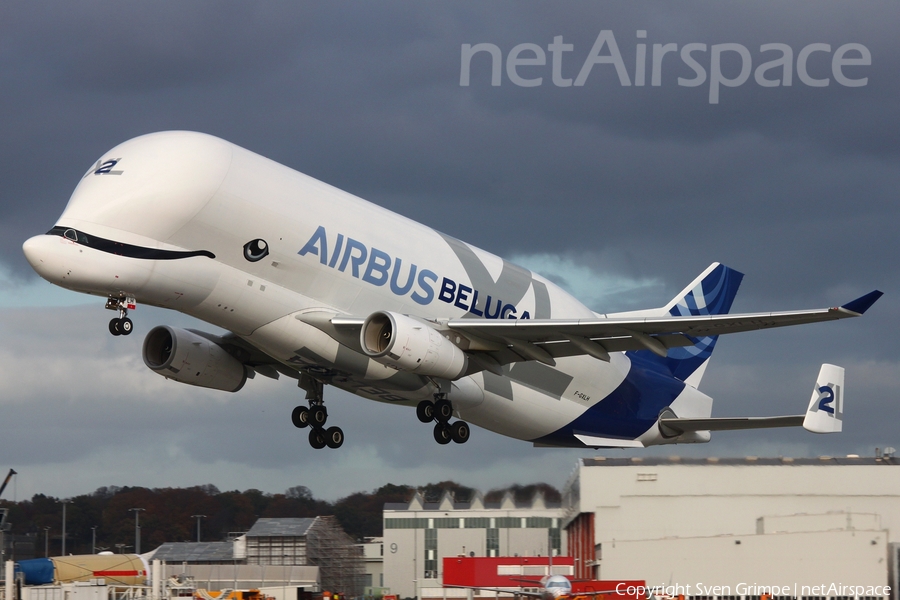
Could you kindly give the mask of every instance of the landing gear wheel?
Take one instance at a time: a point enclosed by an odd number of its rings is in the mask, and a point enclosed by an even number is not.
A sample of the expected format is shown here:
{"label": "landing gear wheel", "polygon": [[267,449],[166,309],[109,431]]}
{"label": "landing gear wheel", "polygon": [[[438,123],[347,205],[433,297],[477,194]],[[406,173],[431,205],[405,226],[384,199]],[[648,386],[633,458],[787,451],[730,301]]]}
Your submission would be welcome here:
{"label": "landing gear wheel", "polygon": [[319,404],[311,407],[309,410],[309,422],[315,427],[321,428],[325,423],[327,419],[327,411],[324,405]]}
{"label": "landing gear wheel", "polygon": [[309,434],[309,442],[311,447],[318,450],[324,448],[326,445],[326,439],[324,433],[321,429],[317,428],[313,428]]}
{"label": "landing gear wheel", "polygon": [[434,431],[434,438],[437,443],[443,445],[447,444],[452,440],[451,435],[450,428],[444,423],[439,422],[435,424]]}
{"label": "landing gear wheel", "polygon": [[309,424],[309,408],[305,406],[296,406],[291,413],[291,420],[294,426],[298,428],[306,428]]}
{"label": "landing gear wheel", "polygon": [[463,444],[470,438],[470,429],[467,423],[463,421],[455,421],[449,428],[451,437],[454,442],[458,444]]}
{"label": "landing gear wheel", "polygon": [[340,428],[335,426],[326,430],[324,435],[325,441],[328,447],[333,449],[337,449],[343,444],[344,438],[343,432]]}
{"label": "landing gear wheel", "polygon": [[120,319],[116,318],[112,318],[109,323],[109,332],[114,336],[118,336],[122,334],[122,332],[120,329]]}
{"label": "landing gear wheel", "polygon": [[423,400],[417,405],[416,412],[418,420],[423,423],[429,423],[435,420],[435,407],[433,402],[429,400]]}
{"label": "landing gear wheel", "polygon": [[129,335],[133,330],[133,321],[129,318],[126,317],[119,320],[118,328],[122,335]]}
{"label": "landing gear wheel", "polygon": [[451,419],[453,412],[453,407],[449,400],[445,399],[439,399],[434,404],[434,415],[436,420],[440,423],[446,424]]}

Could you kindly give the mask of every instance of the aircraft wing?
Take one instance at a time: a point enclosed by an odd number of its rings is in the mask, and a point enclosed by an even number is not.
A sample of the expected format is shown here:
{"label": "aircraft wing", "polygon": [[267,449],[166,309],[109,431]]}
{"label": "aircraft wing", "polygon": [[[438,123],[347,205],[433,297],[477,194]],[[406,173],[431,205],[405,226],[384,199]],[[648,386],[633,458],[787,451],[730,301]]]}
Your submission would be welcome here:
{"label": "aircraft wing", "polygon": [[538,598],[542,597],[542,594],[538,592],[525,591],[517,589],[509,589],[474,586],[468,586],[448,584],[444,584],[444,587],[487,591],[518,596],[534,597]]}
{"label": "aircraft wing", "polygon": [[881,297],[882,292],[874,291],[842,306],[820,309],[763,313],[625,318],[504,320],[454,319],[447,322],[446,327],[463,334],[471,339],[484,341],[486,350],[493,344],[492,357],[501,365],[525,359],[555,365],[554,358],[585,354],[609,361],[609,352],[633,350],[649,350],[663,357],[669,348],[695,345],[696,338],[834,320],[860,316]]}

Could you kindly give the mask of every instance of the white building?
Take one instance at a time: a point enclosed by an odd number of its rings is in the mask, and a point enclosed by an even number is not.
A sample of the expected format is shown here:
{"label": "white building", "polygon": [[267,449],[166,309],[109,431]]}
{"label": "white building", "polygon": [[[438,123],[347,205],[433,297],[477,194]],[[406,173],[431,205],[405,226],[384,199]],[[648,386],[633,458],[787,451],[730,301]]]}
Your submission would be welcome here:
{"label": "white building", "polygon": [[442,587],[442,560],[448,556],[547,556],[549,547],[556,556],[565,553],[565,534],[560,528],[562,510],[559,504],[548,503],[540,493],[526,504],[517,504],[509,493],[498,503],[485,503],[481,494],[477,492],[470,502],[458,503],[446,492],[440,502],[426,504],[419,494],[407,504],[386,504],[384,511],[384,585],[401,598],[445,597]]}
{"label": "white building", "polygon": [[380,596],[381,588],[384,588],[384,571],[383,567],[384,545],[384,541],[382,537],[367,537],[360,546],[364,563],[363,587],[368,590],[363,593],[367,596]]}
{"label": "white building", "polygon": [[[883,596],[898,561],[896,541],[900,541],[900,459],[884,458],[757,459],[602,458],[582,459],[564,491],[563,500],[570,552],[576,559],[576,576],[609,579],[643,579],[649,583],[683,587],[665,591],[688,596],[760,596],[751,584],[774,587],[774,595],[813,598],[849,596]],[[855,586],[852,590],[831,585]]]}

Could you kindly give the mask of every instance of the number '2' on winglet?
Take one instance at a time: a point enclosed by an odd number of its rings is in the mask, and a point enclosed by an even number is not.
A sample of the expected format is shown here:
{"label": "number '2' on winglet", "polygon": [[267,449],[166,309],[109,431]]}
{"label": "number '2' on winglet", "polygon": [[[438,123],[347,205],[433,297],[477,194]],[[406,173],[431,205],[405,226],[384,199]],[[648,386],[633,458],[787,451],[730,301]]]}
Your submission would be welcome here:
{"label": "number '2' on winglet", "polygon": [[842,306],[841,308],[854,312],[861,315],[865,313],[883,294],[881,291],[875,290]]}

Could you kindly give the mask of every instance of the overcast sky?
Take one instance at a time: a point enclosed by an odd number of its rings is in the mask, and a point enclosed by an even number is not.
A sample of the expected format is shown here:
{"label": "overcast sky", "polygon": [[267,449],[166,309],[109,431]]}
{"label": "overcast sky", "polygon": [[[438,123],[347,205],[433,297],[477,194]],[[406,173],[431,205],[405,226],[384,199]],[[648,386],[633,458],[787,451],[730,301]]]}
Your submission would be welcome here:
{"label": "overcast sky", "polygon": [[[714,416],[793,414],[805,408],[819,363],[833,362],[848,368],[844,434],[826,437],[786,430],[715,434],[710,445],[605,453],[612,456],[659,454],[736,456],[873,454],[875,447],[899,446],[898,365],[900,130],[900,6],[894,1],[798,1],[774,3],[739,2],[265,2],[4,2],[0,33],[0,469],[21,473],[5,497],[82,494],[103,485],[184,486],[199,484],[277,492],[301,484],[328,500],[389,482],[413,484],[449,479],[482,489],[541,480],[561,487],[584,451],[540,449],[475,428],[470,443],[439,448],[411,410],[381,405],[329,388],[329,419],[343,428],[348,440],[339,451],[313,451],[288,416],[303,394],[288,381],[253,380],[237,395],[208,391],[167,381],[145,368],[139,355],[143,334],[158,323],[215,329],[176,314],[141,306],[134,314],[136,335],[112,339],[102,301],[55,288],[35,277],[20,251],[23,240],[52,227],[83,172],[108,149],[131,137],[160,130],[187,129],[211,133],[543,273],[603,312],[662,305],[714,260],[746,273],[734,311],[782,310],[839,305],[877,288],[886,294],[863,319],[724,337],[700,388],[715,398]],[[493,44],[502,54],[500,85],[493,86],[489,52],[472,57],[468,86],[460,85],[464,45]],[[624,66],[589,60],[600,32],[611,31]],[[785,51],[760,49],[769,43],[791,48],[791,67],[769,69],[761,77],[792,85],[763,86],[756,69]],[[653,85],[653,44],[678,46],[658,60],[658,85]],[[636,85],[638,44],[646,44],[645,85]],[[687,44],[706,44],[688,56],[704,74],[703,81],[681,51]],[[565,52],[548,48],[561,35]],[[609,43],[596,56],[611,56]]]}

